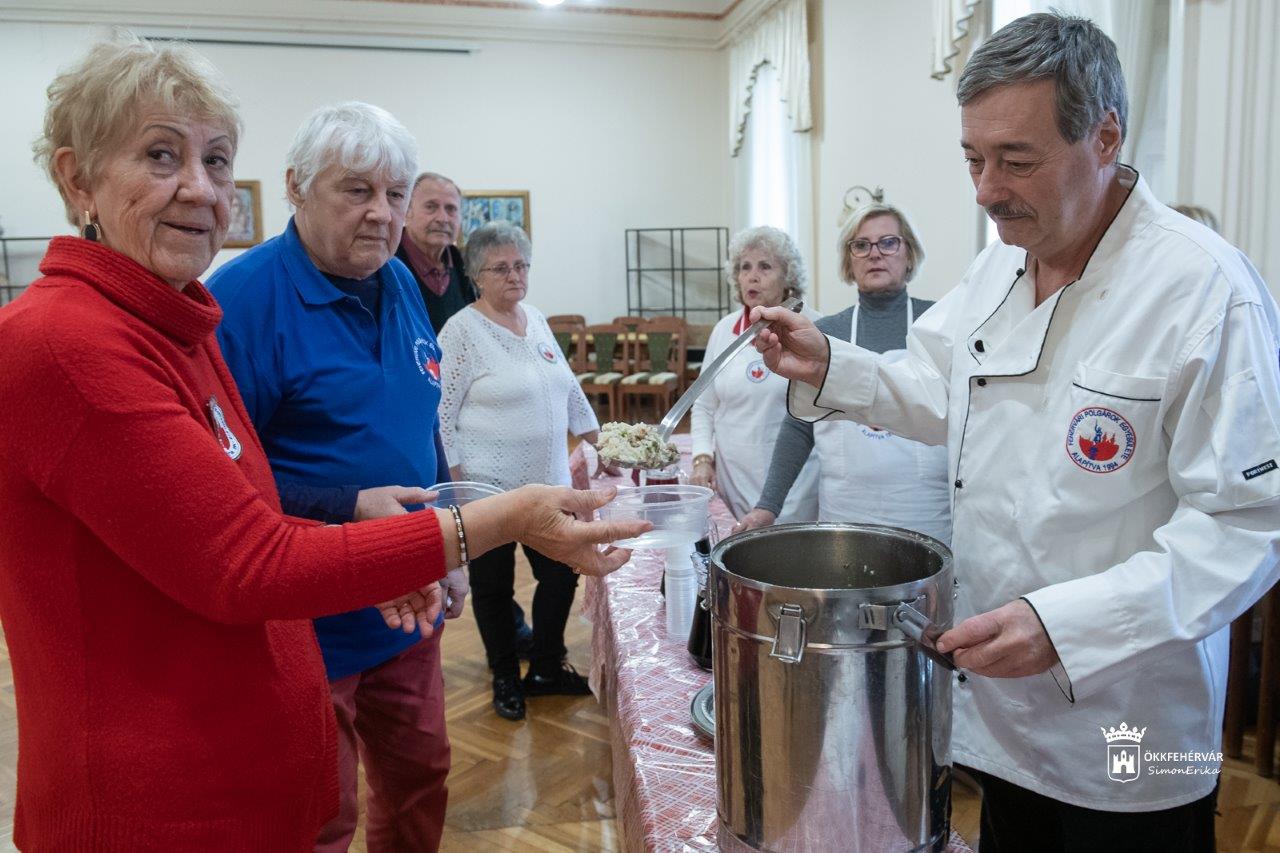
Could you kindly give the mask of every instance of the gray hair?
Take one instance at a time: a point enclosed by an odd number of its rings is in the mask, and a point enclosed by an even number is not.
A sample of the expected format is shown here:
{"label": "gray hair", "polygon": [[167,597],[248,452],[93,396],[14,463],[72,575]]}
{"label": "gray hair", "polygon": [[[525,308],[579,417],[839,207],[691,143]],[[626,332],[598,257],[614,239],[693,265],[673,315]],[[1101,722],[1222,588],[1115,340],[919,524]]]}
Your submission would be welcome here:
{"label": "gray hair", "polygon": [[741,230],[729,242],[726,271],[734,285],[733,291],[735,299],[741,300],[740,289],[737,284],[737,277],[741,267],[741,258],[746,251],[754,249],[762,250],[773,258],[783,267],[785,287],[791,297],[803,295],[806,276],[804,261],[792,239],[785,231],[769,226],[758,226]]}
{"label": "gray hair", "polygon": [[78,177],[93,182],[103,156],[120,143],[143,108],[158,107],[172,113],[212,120],[222,126],[230,137],[233,153],[242,128],[235,98],[218,71],[194,50],[183,44],[157,44],[119,30],[112,39],[94,45],[79,63],[61,72],[49,86],[43,133],[33,146],[36,163],[52,178],[63,198],[71,224],[80,225],[79,211],[73,210],[54,169],[54,153],[61,148],[71,148],[75,153]]}
{"label": "gray hair", "polygon": [[994,86],[1051,79],[1055,82],[1057,127],[1063,138],[1074,145],[1102,121],[1109,110],[1115,110],[1123,140],[1127,130],[1128,105],[1125,82],[1114,42],[1099,28],[1087,19],[1050,12],[1026,15],[1004,26],[977,49],[967,63],[959,80],[956,98],[962,107]]}
{"label": "gray hair", "polygon": [[352,101],[319,108],[306,119],[297,132],[286,157],[286,167],[293,170],[295,184],[300,195],[306,196],[313,180],[327,168],[338,166],[356,173],[375,173],[388,175],[392,180],[409,184],[417,170],[417,145],[412,135],[397,119],[384,109],[367,103]]}
{"label": "gray hair", "polygon": [[905,281],[910,283],[925,260],[925,253],[921,242],[906,215],[897,207],[884,203],[872,203],[863,206],[852,213],[840,232],[837,242],[837,252],[841,259],[840,266],[840,276],[845,283],[855,283],[853,272],[852,261],[848,247],[857,231],[866,220],[878,215],[889,215],[897,220],[908,258]]}
{"label": "gray hair", "polygon": [[441,174],[428,171],[426,171],[419,174],[414,181],[412,188],[415,192],[420,183],[424,181],[429,181],[451,185],[460,198],[462,193],[457,183],[450,178]]}
{"label": "gray hair", "polygon": [[466,273],[474,281],[485,264],[490,253],[499,248],[506,246],[515,246],[526,264],[531,263],[531,241],[521,227],[504,221],[494,221],[479,227],[466,237]]}

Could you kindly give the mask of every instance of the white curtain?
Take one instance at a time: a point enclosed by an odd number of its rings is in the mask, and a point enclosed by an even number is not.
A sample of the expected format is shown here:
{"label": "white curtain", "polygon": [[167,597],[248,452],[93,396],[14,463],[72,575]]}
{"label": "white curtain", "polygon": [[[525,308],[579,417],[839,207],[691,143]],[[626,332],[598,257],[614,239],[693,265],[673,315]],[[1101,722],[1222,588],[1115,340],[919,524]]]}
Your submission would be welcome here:
{"label": "white curtain", "polygon": [[934,26],[934,37],[931,76],[938,81],[950,77],[957,78],[980,35],[982,20],[980,13],[981,0],[933,0]]}
{"label": "white curtain", "polygon": [[776,226],[791,236],[812,272],[813,234],[811,153],[809,134],[792,131],[782,100],[780,74],[767,62],[757,69],[750,106],[738,155],[734,159],[735,206],[734,229],[762,225]]}
{"label": "white curtain", "polygon": [[[1148,111],[1147,102],[1151,94],[1155,48],[1157,0],[991,0],[993,32],[1019,15],[1053,9],[1090,19],[1114,41],[1127,86],[1129,104],[1127,134],[1121,160],[1133,164],[1143,130],[1143,120]],[[935,15],[939,5],[966,5],[970,0],[935,0]],[[1163,12],[1167,17],[1167,4],[1163,4]]]}
{"label": "white curtain", "polygon": [[812,128],[806,0],[782,0],[752,25],[729,47],[730,115],[730,150],[732,156],[738,156],[752,102],[752,92],[761,64],[768,62],[777,71],[779,96],[785,107],[790,129],[796,132],[808,131]]}

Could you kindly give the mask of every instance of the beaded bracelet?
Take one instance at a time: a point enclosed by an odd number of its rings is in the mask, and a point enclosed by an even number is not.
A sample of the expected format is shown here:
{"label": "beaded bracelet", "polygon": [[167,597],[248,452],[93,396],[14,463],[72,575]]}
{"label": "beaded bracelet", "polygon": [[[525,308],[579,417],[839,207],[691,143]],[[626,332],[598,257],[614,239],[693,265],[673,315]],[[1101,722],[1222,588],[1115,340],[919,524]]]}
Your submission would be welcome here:
{"label": "beaded bracelet", "polygon": [[469,556],[465,531],[460,510],[456,505],[450,505],[449,509],[454,519],[458,539],[460,558],[460,566],[466,566],[469,564]]}

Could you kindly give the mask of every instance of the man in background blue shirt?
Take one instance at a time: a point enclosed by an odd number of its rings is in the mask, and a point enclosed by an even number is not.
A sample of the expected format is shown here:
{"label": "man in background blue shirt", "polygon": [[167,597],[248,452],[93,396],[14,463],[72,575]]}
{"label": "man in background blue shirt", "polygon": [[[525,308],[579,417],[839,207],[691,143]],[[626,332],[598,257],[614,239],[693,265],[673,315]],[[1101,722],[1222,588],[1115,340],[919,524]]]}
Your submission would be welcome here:
{"label": "man in background blue shirt", "polygon": [[[300,128],[289,153],[285,184],[296,213],[283,233],[224,265],[208,282],[225,313],[218,335],[226,358],[277,476],[285,511],[335,523],[405,512],[428,497],[420,487],[450,479],[438,431],[441,354],[418,287],[406,267],[391,257],[399,242],[416,164],[416,144],[406,129],[387,112],[366,104],[352,103],[319,109]],[[339,732],[340,814],[321,831],[317,851],[346,851],[357,826],[357,751],[364,760],[368,785],[368,850],[435,850],[439,846],[447,798],[446,778],[449,766],[438,629],[430,638],[389,628],[376,607],[314,620],[328,673]],[[465,570],[455,570],[445,580],[449,617],[460,615],[468,589]]]}

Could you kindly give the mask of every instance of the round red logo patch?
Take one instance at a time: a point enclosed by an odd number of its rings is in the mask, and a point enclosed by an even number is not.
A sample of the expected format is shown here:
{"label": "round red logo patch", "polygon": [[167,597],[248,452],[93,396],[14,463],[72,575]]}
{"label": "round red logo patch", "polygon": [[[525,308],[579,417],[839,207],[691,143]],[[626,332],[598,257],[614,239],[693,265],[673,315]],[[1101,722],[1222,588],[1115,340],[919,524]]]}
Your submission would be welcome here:
{"label": "round red logo patch", "polygon": [[1073,416],[1067,432],[1066,449],[1069,456],[1076,465],[1093,473],[1111,473],[1124,466],[1132,457],[1136,448],[1136,434],[1128,420],[1113,410],[1100,407],[1089,407],[1079,411]]}

